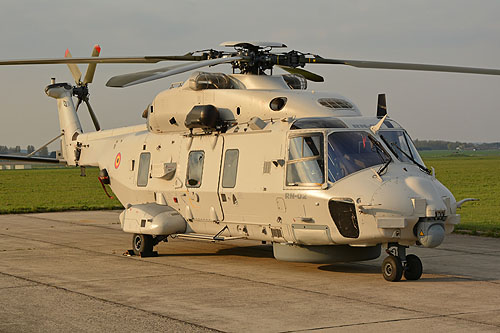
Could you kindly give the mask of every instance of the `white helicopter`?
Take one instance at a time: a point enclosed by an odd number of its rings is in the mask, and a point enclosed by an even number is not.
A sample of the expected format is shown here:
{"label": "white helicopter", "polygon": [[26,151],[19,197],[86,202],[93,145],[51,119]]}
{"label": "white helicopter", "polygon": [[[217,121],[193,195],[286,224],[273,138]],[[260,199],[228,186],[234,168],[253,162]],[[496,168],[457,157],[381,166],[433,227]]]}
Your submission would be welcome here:
{"label": "white helicopter", "polygon": [[[322,82],[324,78],[301,68],[308,64],[330,64],[369,68],[449,72],[500,75],[500,70],[433,65],[330,59],[299,51],[272,52],[287,45],[280,43],[258,42],[225,42],[221,46],[234,48],[229,52],[210,49],[176,56],[98,58],[100,48],[96,46],[90,58],[72,58],[68,50],[65,58],[0,61],[0,65],[68,64],[77,85],[53,81],[44,89],[47,95],[57,100],[59,117],[62,159],[51,159],[0,155],[0,159],[12,159],[99,167],[101,184],[108,184],[125,208],[119,217],[123,231],[133,234],[132,243],[134,254],[152,255],[154,247],[169,236],[212,240],[249,239],[272,243],[275,258],[280,260],[320,263],[360,261],[378,258],[383,248],[388,254],[382,265],[383,276],[387,281],[416,280],[422,276],[422,263],[417,256],[405,253],[409,246],[437,247],[460,220],[457,210],[469,198],[457,202],[451,192],[436,179],[434,173],[425,166],[408,134],[401,125],[387,116],[384,94],[379,96],[377,115],[364,117],[353,102],[339,94],[307,91],[307,80]],[[146,124],[102,131],[89,103],[88,84],[92,82],[97,63],[155,63],[168,60],[192,62],[183,64],[113,77],[105,85],[112,87],[127,87],[208,66],[227,63],[232,65],[233,74],[195,72],[184,82],[159,93],[143,112]],[[76,111],[83,101],[88,107],[97,132],[83,133]],[[89,64],[83,80],[77,63]],[[275,65],[290,74],[272,76]],[[77,96],[76,109],[72,97]]]}

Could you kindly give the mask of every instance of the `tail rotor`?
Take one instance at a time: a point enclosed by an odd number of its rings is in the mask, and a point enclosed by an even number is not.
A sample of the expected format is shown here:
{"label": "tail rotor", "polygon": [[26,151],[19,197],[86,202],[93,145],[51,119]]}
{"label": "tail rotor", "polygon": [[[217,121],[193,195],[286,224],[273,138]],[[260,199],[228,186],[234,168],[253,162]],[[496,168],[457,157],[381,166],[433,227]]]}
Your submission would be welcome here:
{"label": "tail rotor", "polygon": [[[90,63],[87,68],[83,81],[81,82],[82,74],[77,64],[67,64],[67,65],[74,78],[76,86],[74,86],[73,90],[73,94],[77,99],[76,112],[83,101],[86,105],[96,131],[99,131],[101,128],[97,118],[90,104],[89,99],[90,94],[89,93],[88,84],[92,83],[96,68],[97,63]],[[92,52],[92,57],[98,57],[100,53],[101,49],[99,45],[95,45]],[[65,54],[65,58],[71,58],[72,56],[68,48]]]}

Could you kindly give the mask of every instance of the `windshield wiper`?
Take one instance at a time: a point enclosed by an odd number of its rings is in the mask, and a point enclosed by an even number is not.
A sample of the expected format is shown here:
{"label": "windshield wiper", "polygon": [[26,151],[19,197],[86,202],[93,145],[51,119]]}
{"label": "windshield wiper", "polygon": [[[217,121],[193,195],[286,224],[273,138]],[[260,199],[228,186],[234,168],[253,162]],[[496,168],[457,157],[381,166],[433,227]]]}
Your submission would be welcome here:
{"label": "windshield wiper", "polygon": [[382,174],[387,168],[392,161],[392,158],[391,158],[384,164],[385,165],[376,172],[379,174],[380,177]]}
{"label": "windshield wiper", "polygon": [[397,145],[393,142],[390,144],[393,145],[395,147],[410,160],[415,164],[423,171],[430,175],[433,172],[427,168],[419,163],[411,156],[404,151]]}
{"label": "windshield wiper", "polygon": [[380,135],[381,138],[386,145],[394,155],[395,156],[399,159],[399,155],[395,152],[389,143],[385,138],[383,135]]}
{"label": "windshield wiper", "polygon": [[[370,136],[367,136],[377,149],[377,152],[382,159],[385,163],[377,172],[377,173],[380,177],[384,171],[385,171],[392,160],[392,158],[383,148],[379,141]],[[387,157],[388,159],[389,160],[385,161]]]}

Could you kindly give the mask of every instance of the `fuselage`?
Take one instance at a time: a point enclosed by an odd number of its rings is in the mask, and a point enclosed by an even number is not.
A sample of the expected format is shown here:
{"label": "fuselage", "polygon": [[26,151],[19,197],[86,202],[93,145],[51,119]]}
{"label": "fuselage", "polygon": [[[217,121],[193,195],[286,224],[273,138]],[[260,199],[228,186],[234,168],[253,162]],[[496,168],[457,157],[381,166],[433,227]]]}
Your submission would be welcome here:
{"label": "fuselage", "polygon": [[[97,166],[107,171],[113,191],[125,208],[151,203],[172,207],[187,221],[187,232],[215,234],[227,226],[222,234],[278,243],[313,245],[347,244],[363,247],[394,242],[404,245],[413,245],[426,239],[418,236],[419,231],[438,225],[449,233],[458,221],[455,198],[434,176],[425,172],[422,162],[407,133],[396,121],[386,119],[378,132],[369,129],[381,120],[375,117],[363,117],[352,101],[336,94],[290,89],[284,77],[235,75],[229,77],[229,86],[211,86],[200,79],[200,74],[195,74],[181,86],[161,92],[148,107],[146,125],[79,135],[77,139],[80,152],[77,164]],[[223,130],[187,129],[184,123],[187,114],[195,105],[214,105],[227,125]],[[443,240],[428,241],[431,247]]]}

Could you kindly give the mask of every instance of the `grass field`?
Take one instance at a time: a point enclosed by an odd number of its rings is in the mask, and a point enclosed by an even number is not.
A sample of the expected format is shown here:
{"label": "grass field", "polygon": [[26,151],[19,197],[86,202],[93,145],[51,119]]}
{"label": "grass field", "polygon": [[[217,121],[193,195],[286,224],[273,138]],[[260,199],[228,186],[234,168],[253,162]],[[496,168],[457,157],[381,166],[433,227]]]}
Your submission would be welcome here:
{"label": "grass field", "polygon": [[[121,204],[115,199],[111,200],[105,195],[97,178],[98,168],[87,168],[87,177],[79,177],[80,170],[76,168],[63,168],[61,169],[7,170],[0,171],[0,214],[55,211],[68,210],[89,210],[122,208]],[[467,202],[459,212],[463,218],[457,230],[486,234],[494,236],[500,236],[500,151],[496,151],[469,151],[458,153],[447,151],[425,151],[421,153],[427,166],[435,168],[437,178],[451,190],[457,200],[471,197],[480,199],[480,202]]]}
{"label": "grass field", "polygon": [[95,168],[87,168],[87,177],[80,177],[80,168],[59,168],[53,169],[13,170],[0,170],[0,214],[73,210],[89,210],[121,208],[119,201],[115,199],[109,199],[105,194],[97,178],[99,170]]}
{"label": "grass field", "polygon": [[459,153],[447,151],[426,151],[421,154],[427,166],[436,168],[436,178],[452,191],[457,201],[466,198],[477,198],[481,201],[466,203],[458,212],[461,216],[461,222],[455,229],[459,231],[467,231],[474,234],[479,233],[500,237],[500,151],[496,150],[486,151],[467,151]]}

